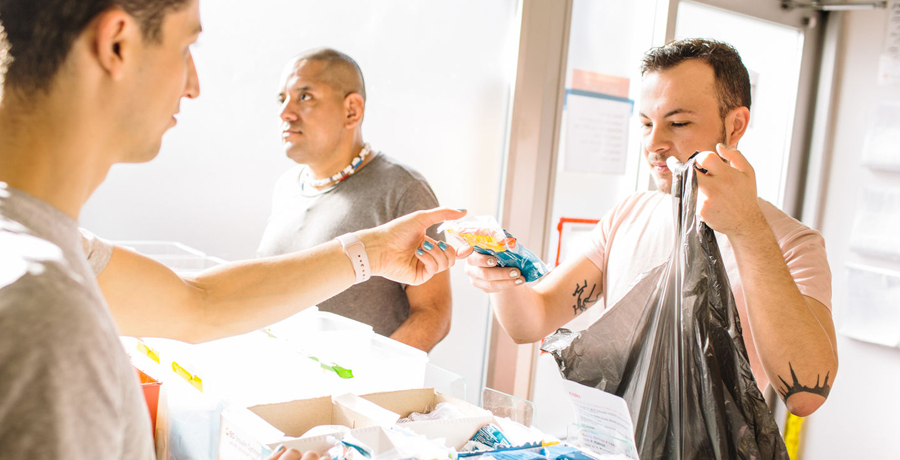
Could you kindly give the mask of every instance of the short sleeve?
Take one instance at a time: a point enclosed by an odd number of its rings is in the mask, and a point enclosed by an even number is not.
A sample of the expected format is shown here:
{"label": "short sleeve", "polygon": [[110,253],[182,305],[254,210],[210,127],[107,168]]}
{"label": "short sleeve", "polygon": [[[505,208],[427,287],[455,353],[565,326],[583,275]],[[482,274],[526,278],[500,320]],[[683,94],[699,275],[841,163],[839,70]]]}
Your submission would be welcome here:
{"label": "short sleeve", "polygon": [[80,227],[79,229],[82,235],[82,245],[89,264],[95,276],[98,276],[108,264],[114,248],[113,244],[107,240],[98,237],[92,233]]}
{"label": "short sleeve", "polygon": [[784,241],[779,241],[788,268],[795,283],[802,294],[817,300],[831,310],[832,306],[832,288],[831,283],[832,277],[826,254],[824,240],[820,234],[814,230],[805,228],[801,233],[793,235]]}
{"label": "short sleeve", "polygon": [[824,239],[819,232],[808,227],[786,214],[779,211],[768,202],[761,200],[760,205],[775,235],[784,257],[785,262],[794,281],[802,295],[818,300],[831,311],[832,305],[832,275],[828,262]]}
{"label": "short sleeve", "polygon": [[[438,200],[428,183],[422,180],[416,180],[411,182],[401,196],[397,204],[394,219],[417,211],[431,209],[439,206]],[[437,225],[430,227],[427,231],[427,235],[432,238],[439,241],[444,241],[444,237],[436,232]]]}
{"label": "short sleeve", "polygon": [[600,221],[595,228],[591,231],[588,244],[585,247],[582,253],[588,259],[599,269],[603,272],[606,273],[607,247],[617,213],[621,207],[621,203],[608,212]]}

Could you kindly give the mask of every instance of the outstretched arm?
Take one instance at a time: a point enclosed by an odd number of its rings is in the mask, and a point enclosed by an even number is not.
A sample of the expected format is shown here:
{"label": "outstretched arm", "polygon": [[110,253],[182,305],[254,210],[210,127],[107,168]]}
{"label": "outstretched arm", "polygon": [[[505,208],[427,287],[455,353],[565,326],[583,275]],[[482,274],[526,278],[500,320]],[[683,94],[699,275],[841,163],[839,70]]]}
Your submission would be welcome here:
{"label": "outstretched arm", "polygon": [[[592,306],[599,300],[602,287],[602,272],[587,257],[581,256],[561,265],[552,271],[532,287],[526,284],[516,268],[496,268],[496,260],[489,256],[475,253],[468,257],[466,271],[472,284],[490,295],[495,314],[502,327],[516,343],[530,343],[539,341]],[[468,248],[461,255],[469,254],[472,249]]]}
{"label": "outstretched arm", "polygon": [[[132,336],[166,337],[191,342],[200,342],[248,332],[281,320],[309,306],[314,305],[350,287],[355,282],[355,271],[339,242],[332,241],[313,248],[289,255],[224,264],[205,271],[191,278],[182,278],[158,262],[116,246],[108,265],[98,276],[98,281],[122,334]],[[435,223],[462,217],[464,212],[448,209],[415,212],[376,228],[355,232],[365,246],[373,274],[411,285],[422,284],[435,274],[453,265],[457,254],[452,247],[442,252],[432,239],[432,250],[421,248],[426,239],[425,230]]]}
{"label": "outstretched arm", "polygon": [[702,194],[698,204],[698,213],[710,227],[728,236],[734,251],[747,305],[749,324],[759,357],[772,385],[781,394],[789,411],[799,416],[809,415],[825,402],[838,369],[835,332],[830,311],[819,301],[802,295],[787,266],[780,247],[758,204],[754,171],[741,153],[720,144],[717,148],[719,155],[713,152],[705,152],[698,157],[698,165],[709,172],[697,176]]}

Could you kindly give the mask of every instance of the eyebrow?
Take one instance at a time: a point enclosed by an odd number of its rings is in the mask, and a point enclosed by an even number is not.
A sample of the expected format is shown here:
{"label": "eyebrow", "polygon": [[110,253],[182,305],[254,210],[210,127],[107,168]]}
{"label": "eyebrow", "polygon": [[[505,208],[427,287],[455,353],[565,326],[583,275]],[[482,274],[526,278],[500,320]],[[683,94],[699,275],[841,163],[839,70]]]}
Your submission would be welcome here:
{"label": "eyebrow", "polygon": [[[666,118],[674,115],[681,114],[691,114],[695,113],[693,111],[679,108],[666,113],[662,118]],[[641,112],[639,116],[646,118],[651,118]]]}

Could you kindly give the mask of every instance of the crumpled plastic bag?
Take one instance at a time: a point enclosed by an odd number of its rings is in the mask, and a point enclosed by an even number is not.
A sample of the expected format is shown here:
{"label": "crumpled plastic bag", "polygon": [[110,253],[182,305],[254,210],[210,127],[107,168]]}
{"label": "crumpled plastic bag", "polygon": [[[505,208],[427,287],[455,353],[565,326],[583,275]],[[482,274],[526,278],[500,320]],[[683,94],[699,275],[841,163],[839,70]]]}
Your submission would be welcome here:
{"label": "crumpled plastic bag", "polygon": [[626,295],[586,330],[577,333],[563,328],[545,339],[542,349],[555,357],[564,378],[623,397],[628,403],[635,428],[635,440],[641,459],[789,459],[783,439],[752,374],[743,339],[738,313],[713,230],[696,217],[697,178],[693,158],[683,165],[676,163],[672,188],[676,243],[668,262],[640,275]]}

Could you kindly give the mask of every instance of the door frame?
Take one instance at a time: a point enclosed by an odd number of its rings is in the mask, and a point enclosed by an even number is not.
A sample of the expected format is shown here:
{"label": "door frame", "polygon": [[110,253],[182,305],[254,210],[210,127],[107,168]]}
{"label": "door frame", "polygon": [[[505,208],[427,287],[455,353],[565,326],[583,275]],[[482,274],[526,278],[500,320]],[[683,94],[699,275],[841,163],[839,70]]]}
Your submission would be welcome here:
{"label": "door frame", "polygon": [[[499,216],[503,227],[513,229],[520,242],[539,254],[546,254],[552,227],[551,217],[565,89],[565,77],[573,0],[522,0],[522,19],[516,77],[510,116],[509,138],[503,165]],[[781,194],[786,212],[799,218],[804,206],[804,191],[810,187],[804,177],[818,178],[823,162],[824,149],[817,149],[816,156],[810,161],[810,144],[822,145],[812,139],[814,130],[821,134],[823,118],[815,112],[817,96],[821,105],[823,94],[830,94],[832,81],[828,79],[826,88],[819,88],[824,33],[829,14],[807,9],[784,10],[778,0],[748,2],[741,0],[657,0],[656,29],[653,39],[654,46],[660,46],[674,38],[678,7],[682,1],[689,1],[800,29],[804,34],[802,57],[791,142]],[[485,385],[528,400],[533,399],[534,377],[539,349],[537,344],[516,345],[502,329],[492,313]],[[650,186],[650,177],[643,164],[638,174],[648,178],[646,182]]]}

